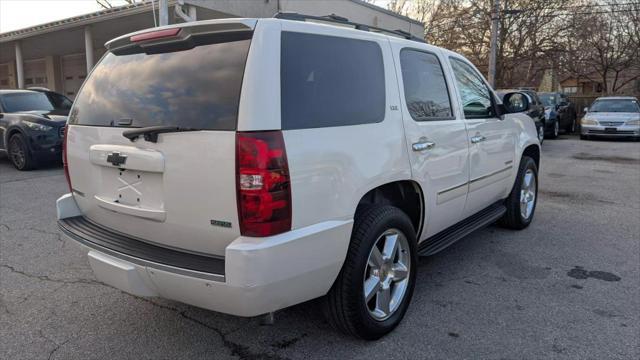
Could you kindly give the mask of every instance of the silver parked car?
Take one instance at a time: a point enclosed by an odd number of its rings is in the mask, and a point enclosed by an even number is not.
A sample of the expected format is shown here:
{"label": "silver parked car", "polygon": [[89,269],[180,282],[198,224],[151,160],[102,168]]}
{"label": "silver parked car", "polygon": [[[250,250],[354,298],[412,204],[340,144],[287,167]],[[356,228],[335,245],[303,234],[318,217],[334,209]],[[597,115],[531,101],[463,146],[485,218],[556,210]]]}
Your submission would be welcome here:
{"label": "silver parked car", "polygon": [[640,139],[640,104],[637,98],[633,97],[623,97],[603,97],[597,98],[589,108],[585,108],[585,114],[581,121],[581,139],[585,139],[596,136],[617,137],[632,137],[636,139]]}

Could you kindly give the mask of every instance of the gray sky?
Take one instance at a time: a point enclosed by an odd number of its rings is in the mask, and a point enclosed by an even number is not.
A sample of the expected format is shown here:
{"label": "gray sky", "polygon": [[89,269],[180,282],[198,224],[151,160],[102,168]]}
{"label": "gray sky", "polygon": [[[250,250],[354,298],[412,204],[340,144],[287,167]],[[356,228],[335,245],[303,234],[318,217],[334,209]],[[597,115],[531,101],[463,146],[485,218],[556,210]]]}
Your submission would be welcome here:
{"label": "gray sky", "polygon": [[[83,14],[94,12],[102,9],[95,0],[0,0],[0,32],[4,32],[33,26]],[[125,5],[124,0],[110,0],[111,4],[115,6]],[[385,7],[389,0],[376,0],[375,3],[379,6]],[[138,2],[149,2],[152,0],[138,0]],[[158,0],[154,0],[156,4]]]}
{"label": "gray sky", "polygon": [[[4,32],[23,28],[45,23],[70,17],[97,11],[102,8],[94,0],[0,0],[0,32]],[[111,3],[116,6],[125,4],[123,0],[111,0]]]}

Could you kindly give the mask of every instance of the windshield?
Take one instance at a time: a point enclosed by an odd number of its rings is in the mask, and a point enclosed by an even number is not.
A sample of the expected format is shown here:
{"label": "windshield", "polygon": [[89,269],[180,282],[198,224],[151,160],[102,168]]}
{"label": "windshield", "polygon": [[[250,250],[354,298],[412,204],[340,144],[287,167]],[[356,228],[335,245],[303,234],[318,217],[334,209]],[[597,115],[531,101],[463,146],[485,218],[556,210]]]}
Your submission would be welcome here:
{"label": "windshield", "polygon": [[546,94],[542,94],[539,96],[541,100],[545,107],[548,107],[555,106],[557,101],[557,96],[555,95]]}
{"label": "windshield", "polygon": [[598,100],[593,103],[590,108],[588,112],[640,112],[640,108],[637,100],[628,99],[613,99],[611,100]]}
{"label": "windshield", "polygon": [[2,95],[1,98],[3,107],[7,113],[30,111],[49,111],[54,110],[54,108],[47,97],[43,93],[26,92],[22,93],[11,93]]}
{"label": "windshield", "polygon": [[243,76],[250,40],[221,42],[218,36],[215,43],[204,44],[187,50],[149,54],[141,53],[115,55],[109,52],[95,68],[83,86],[75,102],[69,122],[73,124],[96,126],[116,126],[120,123],[124,126],[138,127],[159,126],[175,126],[193,129],[212,130],[235,130]]}

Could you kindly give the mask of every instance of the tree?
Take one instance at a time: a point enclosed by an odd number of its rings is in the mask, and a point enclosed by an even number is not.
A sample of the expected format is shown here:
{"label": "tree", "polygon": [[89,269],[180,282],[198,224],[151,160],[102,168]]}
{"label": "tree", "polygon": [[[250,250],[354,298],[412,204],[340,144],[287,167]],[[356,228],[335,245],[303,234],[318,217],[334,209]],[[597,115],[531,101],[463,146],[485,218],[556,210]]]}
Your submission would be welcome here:
{"label": "tree", "polygon": [[[640,0],[501,0],[500,26],[497,54],[497,87],[529,86],[537,87],[544,73],[550,71],[555,74],[585,78],[597,76],[605,87],[605,91],[616,92],[629,83],[640,78]],[[417,19],[425,24],[425,40],[429,43],[450,49],[463,54],[482,70],[486,70],[488,61],[492,0],[417,0],[411,1],[395,0],[388,3],[389,10]]]}

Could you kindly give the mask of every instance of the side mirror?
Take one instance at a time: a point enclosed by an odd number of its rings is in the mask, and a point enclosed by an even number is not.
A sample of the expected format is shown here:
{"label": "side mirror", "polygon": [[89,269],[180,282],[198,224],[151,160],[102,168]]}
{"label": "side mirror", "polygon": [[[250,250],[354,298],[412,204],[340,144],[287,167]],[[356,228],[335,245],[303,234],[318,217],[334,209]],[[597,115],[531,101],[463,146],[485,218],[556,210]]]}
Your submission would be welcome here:
{"label": "side mirror", "polygon": [[588,111],[588,107],[585,107],[583,110],[584,113],[587,113]]}
{"label": "side mirror", "polygon": [[503,96],[503,103],[508,114],[509,113],[515,113],[524,112],[528,111],[530,107],[530,103],[528,97],[524,93],[516,92],[511,92],[513,93],[508,93]]}

